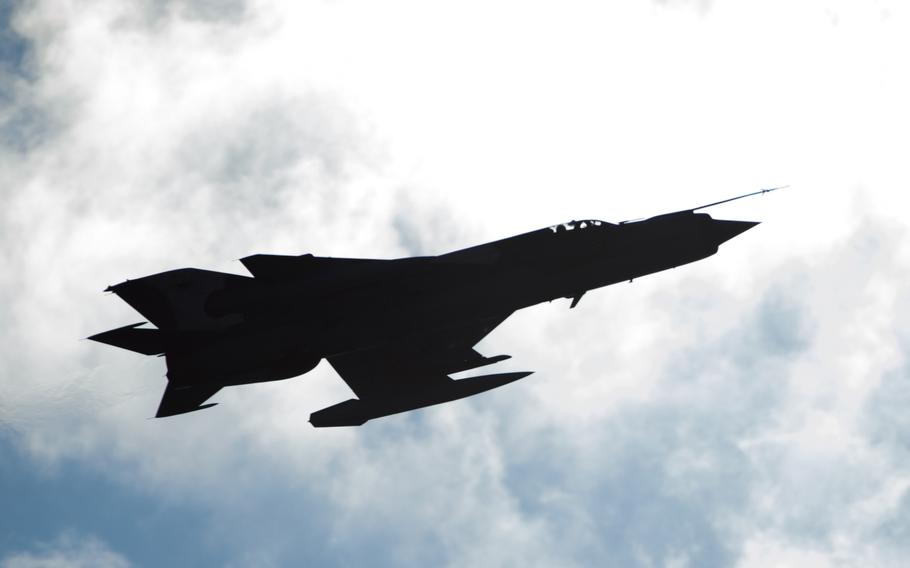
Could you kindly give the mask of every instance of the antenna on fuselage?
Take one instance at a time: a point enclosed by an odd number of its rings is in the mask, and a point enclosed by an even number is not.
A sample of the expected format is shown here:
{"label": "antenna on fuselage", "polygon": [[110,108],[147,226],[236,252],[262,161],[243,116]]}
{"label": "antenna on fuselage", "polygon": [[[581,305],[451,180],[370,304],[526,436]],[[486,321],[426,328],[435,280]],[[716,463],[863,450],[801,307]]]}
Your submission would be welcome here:
{"label": "antenna on fuselage", "polygon": [[788,185],[765,189],[758,191],[735,197],[704,205],[687,210],[688,211],[694,211],[730,202],[752,196],[759,195],[790,187],[789,185]]}
{"label": "antenna on fuselage", "polygon": [[[690,213],[702,209],[711,207],[722,204],[752,196],[759,195],[790,187],[789,185],[788,185],[765,189],[731,198],[688,209],[662,215],[658,215],[661,217],[665,215],[674,215],[680,213]],[[619,225],[623,225],[628,223],[647,219],[645,218],[637,218],[619,222]]]}

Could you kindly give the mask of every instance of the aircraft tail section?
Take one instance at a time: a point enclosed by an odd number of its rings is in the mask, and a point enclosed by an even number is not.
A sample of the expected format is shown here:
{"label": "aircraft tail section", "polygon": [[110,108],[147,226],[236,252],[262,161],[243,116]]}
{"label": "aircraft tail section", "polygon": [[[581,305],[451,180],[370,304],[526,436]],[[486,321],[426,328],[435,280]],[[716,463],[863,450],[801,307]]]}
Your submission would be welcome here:
{"label": "aircraft tail section", "polygon": [[145,323],[144,321],[94,335],[87,339],[148,355],[157,355],[165,352],[165,343],[160,329],[138,328]]}
{"label": "aircraft tail section", "polygon": [[[243,320],[239,313],[231,313],[231,309],[213,309],[213,307],[222,306],[226,303],[218,300],[228,297],[241,297],[249,292],[256,285],[252,278],[236,275],[190,268],[185,268],[161,273],[111,286],[107,290],[115,293],[159,328],[163,330],[196,331],[218,331]],[[138,337],[136,333],[114,329],[115,337]]]}

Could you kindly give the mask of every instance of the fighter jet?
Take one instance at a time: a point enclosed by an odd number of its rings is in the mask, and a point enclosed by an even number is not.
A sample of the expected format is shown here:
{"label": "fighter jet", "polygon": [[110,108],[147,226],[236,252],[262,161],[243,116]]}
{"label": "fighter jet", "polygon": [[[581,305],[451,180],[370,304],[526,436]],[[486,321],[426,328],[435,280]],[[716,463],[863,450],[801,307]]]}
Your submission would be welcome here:
{"label": "fighter jet", "polygon": [[325,358],[357,396],[310,414],[313,427],[360,426],[369,420],[471,396],[525,378],[530,372],[499,373],[454,380],[449,375],[507,360],[510,355],[482,356],[473,346],[517,310],[565,297],[574,309],[586,291],[626,281],[703,259],[716,253],[720,245],[759,223],[716,219],[698,210],[773,190],[764,190],[694,208],[618,224],[595,220],[572,221],[441,255],[386,260],[257,254],[240,259],[252,277],[184,267],[107,287],[155,325],[154,329],[141,322],[94,335],[89,339],[144,354],[165,357],[168,382],[155,417],[168,417],[215,406],[205,402],[223,387],[287,379],[307,373]]}

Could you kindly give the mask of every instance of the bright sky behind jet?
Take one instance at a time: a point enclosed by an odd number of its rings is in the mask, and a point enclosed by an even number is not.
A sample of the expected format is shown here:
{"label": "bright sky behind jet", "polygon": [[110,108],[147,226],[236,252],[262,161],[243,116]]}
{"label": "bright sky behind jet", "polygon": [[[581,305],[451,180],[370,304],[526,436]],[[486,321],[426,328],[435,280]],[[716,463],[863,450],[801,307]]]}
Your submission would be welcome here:
{"label": "bright sky behind jet", "polygon": [[[910,11],[903,1],[744,0],[421,2],[15,0],[0,3],[0,516],[0,567],[76,566],[901,566],[910,555],[910,325],[908,223],[910,184]],[[480,351],[514,355],[494,370],[536,370],[528,379],[467,400],[372,422],[359,429],[316,430],[307,423],[309,413],[352,396],[326,363],[302,378],[223,390],[213,410],[150,421],[164,385],[164,362],[79,339],[142,319],[104,290],[108,284],[184,266],[244,273],[236,259],[258,253],[389,258],[441,253],[574,219],[618,221],[674,211],[785,183],[790,189],[713,208],[715,218],[763,221],[705,261],[591,293],[571,312],[567,300],[520,311],[481,343]]]}

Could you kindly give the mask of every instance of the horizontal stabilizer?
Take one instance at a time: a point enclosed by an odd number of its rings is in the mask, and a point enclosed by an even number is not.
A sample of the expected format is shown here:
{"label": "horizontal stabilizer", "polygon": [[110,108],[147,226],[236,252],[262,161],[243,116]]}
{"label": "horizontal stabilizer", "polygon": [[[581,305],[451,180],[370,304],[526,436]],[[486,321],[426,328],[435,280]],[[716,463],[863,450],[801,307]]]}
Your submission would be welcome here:
{"label": "horizontal stabilizer", "polygon": [[137,328],[147,322],[142,322],[104,332],[88,337],[88,339],[140,353],[148,355],[157,355],[165,352],[165,345],[160,329],[143,329]]}
{"label": "horizontal stabilizer", "polygon": [[310,422],[315,427],[359,426],[372,419],[451,401],[481,393],[507,384],[528,376],[532,372],[509,372],[454,380],[441,386],[384,399],[351,399],[310,414]]}

